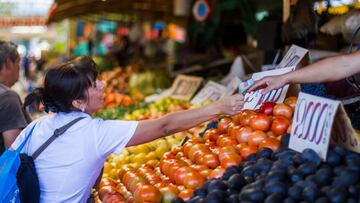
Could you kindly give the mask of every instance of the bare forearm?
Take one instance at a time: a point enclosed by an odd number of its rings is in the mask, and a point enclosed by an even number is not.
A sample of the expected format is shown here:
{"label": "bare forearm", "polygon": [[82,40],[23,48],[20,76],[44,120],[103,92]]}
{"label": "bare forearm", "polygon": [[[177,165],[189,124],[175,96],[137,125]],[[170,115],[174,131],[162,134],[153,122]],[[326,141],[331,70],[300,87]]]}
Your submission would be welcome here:
{"label": "bare forearm", "polygon": [[336,81],[350,76],[360,72],[360,51],[352,54],[328,58],[298,70],[282,76],[281,77],[289,83],[308,83],[327,82]]}
{"label": "bare forearm", "polygon": [[162,118],[166,120],[166,124],[163,129],[164,129],[164,133],[167,135],[182,131],[193,127],[199,125],[199,124],[211,119],[220,114],[220,111],[214,106],[218,105],[216,103],[209,105],[202,108],[195,109],[182,111],[173,113]]}

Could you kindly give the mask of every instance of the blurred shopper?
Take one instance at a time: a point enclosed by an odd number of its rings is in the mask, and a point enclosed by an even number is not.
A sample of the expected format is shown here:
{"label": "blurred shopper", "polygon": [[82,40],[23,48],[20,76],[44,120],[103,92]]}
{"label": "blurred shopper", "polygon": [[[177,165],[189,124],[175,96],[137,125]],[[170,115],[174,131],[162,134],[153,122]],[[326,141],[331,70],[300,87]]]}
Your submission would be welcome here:
{"label": "blurred shopper", "polygon": [[0,154],[2,154],[5,148],[10,146],[24,127],[26,127],[31,120],[30,117],[26,111],[22,106],[21,100],[17,93],[10,89],[17,81],[19,77],[20,61],[20,56],[17,50],[17,46],[10,42],[0,41]]}

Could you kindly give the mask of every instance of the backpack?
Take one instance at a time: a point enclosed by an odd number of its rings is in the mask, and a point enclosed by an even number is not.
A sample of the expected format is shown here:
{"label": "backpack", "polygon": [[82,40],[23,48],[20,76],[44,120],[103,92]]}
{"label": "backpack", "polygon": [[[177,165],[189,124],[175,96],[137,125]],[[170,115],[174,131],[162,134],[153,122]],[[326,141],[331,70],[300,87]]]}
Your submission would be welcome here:
{"label": "backpack", "polygon": [[17,203],[22,202],[33,203],[38,203],[40,200],[40,191],[38,178],[35,166],[34,161],[40,154],[43,151],[58,137],[64,133],[74,124],[85,117],[81,117],[75,119],[63,126],[55,130],[53,135],[43,144],[38,148],[32,156],[23,153],[19,154],[31,136],[36,124],[32,127],[29,133],[19,147],[15,151],[10,150],[6,150],[0,158],[0,202],[12,202]]}

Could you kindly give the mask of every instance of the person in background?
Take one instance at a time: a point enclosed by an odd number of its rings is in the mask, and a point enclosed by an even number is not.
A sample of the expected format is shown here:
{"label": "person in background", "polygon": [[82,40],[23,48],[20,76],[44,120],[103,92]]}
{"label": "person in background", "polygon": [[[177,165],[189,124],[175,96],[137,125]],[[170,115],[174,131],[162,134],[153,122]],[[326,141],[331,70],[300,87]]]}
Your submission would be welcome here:
{"label": "person in background", "polygon": [[287,84],[296,83],[294,84],[303,83],[313,83],[330,82],[337,81],[356,74],[360,72],[360,50],[351,54],[349,54],[331,57],[297,70],[282,75],[265,77],[255,82],[255,84],[247,91],[250,92],[262,88],[264,88],[261,93],[265,94],[273,89],[277,89],[286,85]]}
{"label": "person in background", "polygon": [[125,147],[145,143],[164,136],[188,129],[222,114],[233,115],[239,113],[244,105],[243,96],[237,94],[198,109],[186,110],[168,114],[160,118],[156,119],[137,121],[107,120],[90,117],[93,113],[104,107],[104,84],[97,79],[97,67],[94,61],[89,57],[80,57],[51,69],[46,74],[43,87],[37,89],[25,99],[24,105],[30,104],[34,101],[41,100],[46,112],[55,112],[53,114],[39,118],[28,125],[20,134],[11,147],[12,150],[17,149],[31,129],[34,129],[22,152],[31,156],[53,133],[56,129],[79,117],[84,117],[67,131],[48,146],[34,161],[40,185],[40,202],[85,202],[89,196],[91,189],[100,173],[108,155],[112,153],[120,153]]}
{"label": "person in background", "polygon": [[22,107],[22,103],[20,98],[16,92],[10,89],[17,81],[19,77],[20,61],[20,56],[17,50],[17,46],[10,42],[0,41],[0,156],[6,148],[10,146],[16,138],[22,129],[30,123],[31,119],[26,110]]}

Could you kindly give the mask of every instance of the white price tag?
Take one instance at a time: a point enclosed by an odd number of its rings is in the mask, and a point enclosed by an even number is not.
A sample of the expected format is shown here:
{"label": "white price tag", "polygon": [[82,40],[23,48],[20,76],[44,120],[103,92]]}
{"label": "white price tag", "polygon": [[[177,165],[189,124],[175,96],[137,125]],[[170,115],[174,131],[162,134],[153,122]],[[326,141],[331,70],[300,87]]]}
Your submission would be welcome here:
{"label": "white price tag", "polygon": [[200,104],[209,99],[213,101],[215,101],[219,99],[226,90],[226,87],[222,85],[212,81],[209,81],[205,86],[204,88],[199,91],[199,92],[191,101],[192,104]]}
{"label": "white price tag", "polygon": [[178,75],[172,85],[171,90],[170,96],[177,99],[190,100],[201,84],[203,80],[203,78],[199,77],[182,75]]}
{"label": "white price tag", "polygon": [[292,45],[280,63],[277,68],[285,68],[295,66],[297,66],[302,59],[308,52],[308,50],[303,48],[296,45]]}
{"label": "white price tag", "polygon": [[[272,101],[278,103],[282,103],[284,100],[289,87],[289,85],[287,85],[283,87],[275,90],[270,91],[266,94],[261,94],[262,89],[248,93],[245,94],[244,102],[244,109],[258,109],[261,105],[263,103],[268,101]],[[257,73],[253,73],[252,80],[256,80],[255,81],[267,76],[279,75],[292,71],[296,67],[288,67],[290,68],[285,68],[268,71],[261,72]]]}
{"label": "white price tag", "polygon": [[293,149],[300,152],[307,148],[310,148],[317,152],[322,159],[326,161],[326,157],[329,143],[331,136],[332,127],[335,116],[340,103],[339,101],[332,100],[303,93],[301,92],[299,95],[294,114],[292,125],[291,135],[289,144],[289,148]]}

